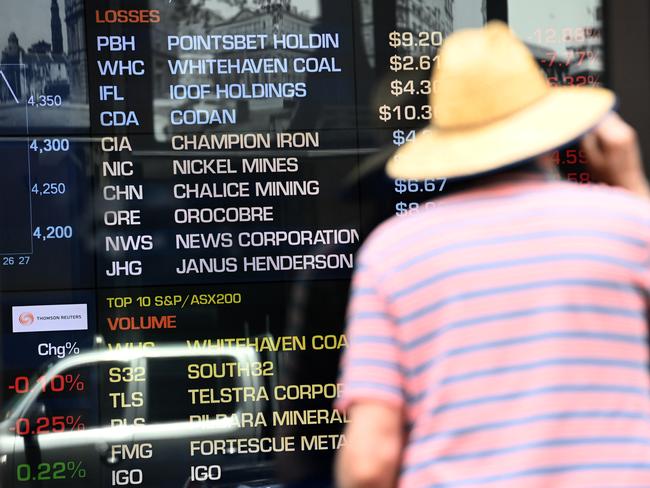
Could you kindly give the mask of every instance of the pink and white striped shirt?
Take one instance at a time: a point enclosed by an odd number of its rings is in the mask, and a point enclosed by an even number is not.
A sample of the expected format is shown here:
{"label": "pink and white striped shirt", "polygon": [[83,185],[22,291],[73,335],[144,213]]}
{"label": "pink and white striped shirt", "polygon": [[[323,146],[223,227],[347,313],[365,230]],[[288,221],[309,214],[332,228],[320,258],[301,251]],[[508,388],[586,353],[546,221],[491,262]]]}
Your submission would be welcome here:
{"label": "pink and white striped shirt", "polygon": [[359,253],[348,313],[349,346],[342,361],[343,394],[337,406],[344,410],[357,401],[385,401],[405,412],[407,438],[398,486],[406,488],[489,487],[561,488],[566,487],[650,487],[650,388],[647,337],[650,284],[650,205],[621,190],[548,181],[542,175],[526,174],[441,199],[439,205],[415,215],[389,220],[372,233]]}

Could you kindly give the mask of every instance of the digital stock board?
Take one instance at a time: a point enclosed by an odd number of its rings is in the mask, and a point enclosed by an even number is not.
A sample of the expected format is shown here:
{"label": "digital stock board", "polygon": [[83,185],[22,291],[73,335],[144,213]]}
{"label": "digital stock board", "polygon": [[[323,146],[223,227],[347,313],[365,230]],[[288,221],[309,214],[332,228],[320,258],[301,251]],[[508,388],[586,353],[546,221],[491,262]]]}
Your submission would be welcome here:
{"label": "digital stock board", "polygon": [[[0,282],[0,430],[0,482],[2,487],[205,487],[332,486],[332,459],[345,441],[342,430],[349,418],[331,406],[342,390],[337,381],[339,357],[346,347],[345,310],[356,251],[377,223],[435,207],[438,198],[453,190],[453,180],[389,180],[382,171],[391,154],[436,118],[430,100],[437,88],[430,78],[443,42],[454,30],[485,25],[494,11],[505,12],[512,28],[529,46],[552,85],[598,85],[603,83],[602,7],[597,0],[531,2],[463,0],[0,0]],[[589,182],[582,153],[571,150],[554,155],[569,180]]]}

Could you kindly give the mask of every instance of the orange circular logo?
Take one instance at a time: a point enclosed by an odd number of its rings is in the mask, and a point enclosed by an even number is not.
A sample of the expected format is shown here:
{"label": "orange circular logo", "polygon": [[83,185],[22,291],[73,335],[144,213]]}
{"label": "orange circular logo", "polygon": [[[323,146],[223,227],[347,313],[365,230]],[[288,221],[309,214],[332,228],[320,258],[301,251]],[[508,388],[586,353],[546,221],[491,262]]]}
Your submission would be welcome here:
{"label": "orange circular logo", "polygon": [[30,312],[24,312],[20,314],[18,319],[21,325],[30,325],[34,322],[35,318],[33,314]]}

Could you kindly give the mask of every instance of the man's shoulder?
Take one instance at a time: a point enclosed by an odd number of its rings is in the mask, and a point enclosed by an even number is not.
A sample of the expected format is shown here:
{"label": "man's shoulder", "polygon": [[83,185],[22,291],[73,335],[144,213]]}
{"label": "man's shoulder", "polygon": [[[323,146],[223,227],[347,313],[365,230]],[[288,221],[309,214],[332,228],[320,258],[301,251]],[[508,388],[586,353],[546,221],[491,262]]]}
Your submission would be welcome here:
{"label": "man's shoulder", "polygon": [[613,187],[602,184],[579,185],[564,183],[560,183],[553,186],[550,191],[560,199],[564,199],[590,205],[595,212],[602,210],[614,210],[639,216],[641,218],[646,218],[650,223],[650,200],[642,198],[629,191],[617,187]]}
{"label": "man's shoulder", "polygon": [[538,208],[545,207],[561,209],[576,208],[580,211],[594,213],[605,212],[609,214],[616,211],[632,214],[650,219],[650,200],[642,198],[627,190],[602,184],[577,184],[564,181],[551,181],[538,183],[519,192],[501,194],[497,192],[468,192],[449,199],[442,199],[440,203],[436,208],[436,214],[441,217],[467,209],[477,209],[484,208],[487,212],[496,210],[503,212],[521,213],[523,208]]}
{"label": "man's shoulder", "polygon": [[[504,217],[509,215],[522,217],[527,211],[532,219],[539,214],[539,209],[547,209],[559,219],[573,219],[588,215],[591,220],[600,219],[603,225],[620,218],[636,224],[638,233],[650,241],[650,201],[641,198],[628,191],[604,185],[581,185],[563,182],[554,182],[541,185],[535,190],[529,193],[513,195],[476,194],[469,192],[423,204],[406,214],[392,217],[375,228],[364,242],[361,256],[363,261],[380,261],[388,255],[409,253],[409,242],[417,237],[433,239],[438,231],[452,234],[478,222],[484,223],[498,215]],[[433,233],[426,230],[437,230]]]}

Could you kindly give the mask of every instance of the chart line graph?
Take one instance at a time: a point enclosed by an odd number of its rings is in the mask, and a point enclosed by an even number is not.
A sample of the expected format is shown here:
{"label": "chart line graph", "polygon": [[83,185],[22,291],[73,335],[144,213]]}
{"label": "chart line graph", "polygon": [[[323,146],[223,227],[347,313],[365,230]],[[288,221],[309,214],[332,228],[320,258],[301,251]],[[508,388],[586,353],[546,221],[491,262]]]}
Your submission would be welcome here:
{"label": "chart line graph", "polygon": [[[4,137],[0,139],[0,166],[3,170],[3,178],[0,182],[0,222],[5,231],[0,238],[0,256],[29,255],[34,253],[34,246],[32,232],[33,222],[32,195],[30,189],[32,185],[32,164],[30,151],[29,116],[28,104],[19,98],[22,91],[16,84],[21,82],[25,75],[25,64],[6,64],[2,63],[0,67],[0,94],[5,91],[4,102],[0,104],[0,109],[5,110],[24,112],[24,125],[20,123],[18,135],[13,137]],[[13,117],[17,121],[23,118]]]}
{"label": "chart line graph", "polygon": [[0,70],[0,76],[3,80],[12,96],[17,104],[21,104],[17,97],[11,85],[6,77],[6,76],[2,70]]}

